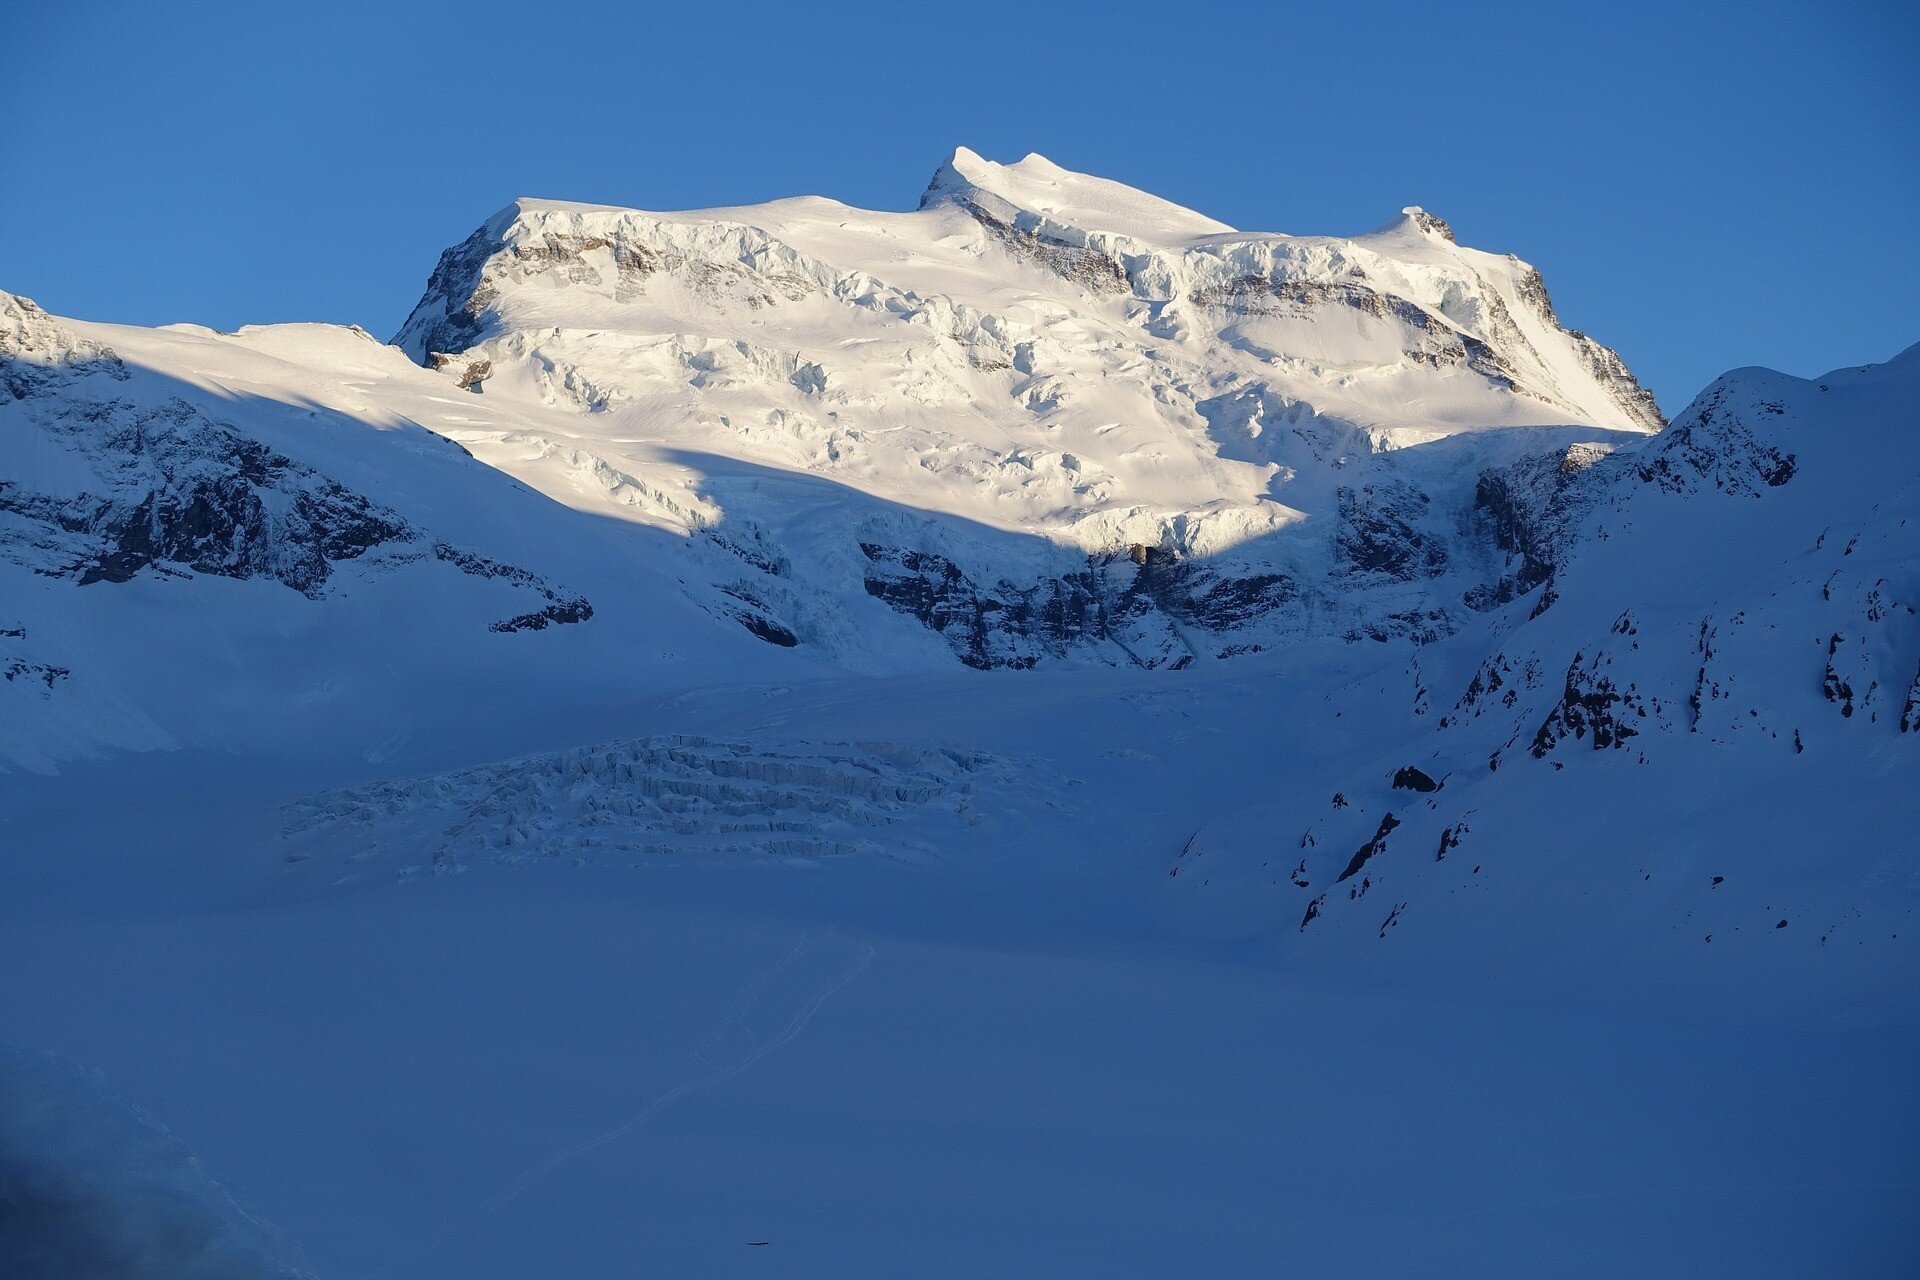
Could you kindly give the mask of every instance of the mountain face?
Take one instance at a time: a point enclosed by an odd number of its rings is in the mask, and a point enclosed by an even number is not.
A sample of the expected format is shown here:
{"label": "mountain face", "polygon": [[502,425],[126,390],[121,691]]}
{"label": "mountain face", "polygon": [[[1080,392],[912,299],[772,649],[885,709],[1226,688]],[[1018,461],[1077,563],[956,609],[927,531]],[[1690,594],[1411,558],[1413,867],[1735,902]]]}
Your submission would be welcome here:
{"label": "mountain face", "polygon": [[[1515,259],[1459,248],[1441,220],[1412,208],[1375,233],[1347,240],[1243,233],[1140,192],[1057,168],[1038,156],[1001,167],[962,149],[939,170],[914,214],[876,214],[813,198],[675,215],[520,200],[445,254],[396,344],[469,391],[563,410],[566,428],[539,438],[602,476],[661,475],[663,462],[698,460],[697,473],[631,500],[667,526],[751,547],[730,587],[768,638],[821,641],[833,621],[779,598],[870,596],[934,633],[963,664],[987,668],[1066,660],[1158,666],[1237,655],[1310,634],[1438,636],[1454,629],[1486,593],[1475,503],[1480,470],[1575,443],[1606,448],[1660,428],[1658,408],[1611,351],[1559,325],[1537,271]],[[834,529],[801,515],[813,493],[832,502]]]}
{"label": "mountain face", "polygon": [[[666,533],[687,602],[765,642],[861,670],[1030,668],[1047,662],[1180,667],[1313,637],[1434,639],[1511,591],[1497,570],[1498,516],[1484,492],[1507,468],[1631,442],[1662,425],[1657,408],[1610,351],[1559,326],[1537,272],[1516,260],[1458,248],[1444,222],[1418,209],[1353,240],[1242,233],[1153,197],[1032,158],[1002,167],[961,149],[939,169],[915,213],[875,214],[812,198],[674,215],[520,200],[445,255],[395,344],[434,373],[427,412],[392,406],[573,507]],[[107,342],[11,301],[5,316],[10,394],[44,438],[93,470],[73,493],[44,492],[28,469],[7,483],[21,561],[36,572],[118,580],[142,569],[270,578],[315,595],[343,560],[429,556],[462,571],[516,580],[539,599],[498,623],[518,628],[583,621],[591,603],[524,570],[465,552],[255,439],[190,394],[128,398],[110,385],[129,376]],[[189,384],[206,373],[208,333],[157,332],[154,371]],[[290,383],[327,385],[339,337]],[[448,386],[502,410],[443,410]],[[297,333],[273,339],[273,357],[304,361]]]}
{"label": "mountain face", "polygon": [[[638,751],[651,771],[689,775],[620,848],[743,848],[742,831],[795,848],[872,848],[815,817],[850,785],[807,770],[928,779],[928,742],[870,753],[859,736],[761,749],[694,726],[686,740],[613,733],[588,763],[564,763],[614,709],[708,684],[965,677],[973,671],[1187,671],[1193,679],[1282,681],[1221,715],[1321,724],[1315,769],[1217,797],[1166,868],[1170,894],[1210,917],[1304,936],[1375,936],[1547,831],[1573,844],[1619,822],[1595,803],[1670,818],[1681,793],[1647,778],[1727,775],[1732,793],[1855,795],[1845,762],[1920,742],[1920,569],[1914,543],[1916,355],[1810,382],[1752,369],[1726,375],[1670,425],[1612,352],[1559,324],[1533,267],[1457,245],[1444,221],[1417,208],[1354,239],[1244,233],[1162,200],[1031,157],[1003,167],[962,149],[940,168],[914,213],[873,213],[814,198],[674,214],[519,200],[446,254],[393,346],[327,326],[144,330],[55,319],[25,300],[0,296],[0,570],[10,585],[0,626],[10,763],[46,771],[92,751],[262,743],[286,723],[367,761],[446,758],[423,725],[453,716],[498,747],[545,751],[537,770],[594,778]],[[466,756],[429,800],[537,768]],[[1808,901],[1842,914],[1860,888],[1838,863]],[[1008,765],[937,788],[1011,787],[1025,766]],[[760,781],[749,795],[697,780],[738,768]],[[522,820],[547,829],[557,811],[536,785]],[[1747,818],[1726,817],[1716,848],[1745,837]],[[411,811],[406,788],[378,796],[380,812]],[[1551,789],[1569,768],[1586,777],[1577,798]],[[1842,856],[1809,833],[1808,867]]]}
{"label": "mountain face", "polygon": [[26,410],[13,424],[18,457],[0,486],[0,512],[7,517],[0,553],[36,573],[84,584],[127,581],[140,572],[270,579],[319,600],[337,564],[363,558],[388,563],[433,558],[471,575],[506,578],[544,599],[543,609],[493,625],[500,631],[590,618],[591,605],[549,588],[530,573],[433,541],[403,518],[174,396],[152,405],[115,394],[131,375],[112,351],[66,333],[27,300],[0,294],[0,318],[16,354],[0,355],[0,379]]}

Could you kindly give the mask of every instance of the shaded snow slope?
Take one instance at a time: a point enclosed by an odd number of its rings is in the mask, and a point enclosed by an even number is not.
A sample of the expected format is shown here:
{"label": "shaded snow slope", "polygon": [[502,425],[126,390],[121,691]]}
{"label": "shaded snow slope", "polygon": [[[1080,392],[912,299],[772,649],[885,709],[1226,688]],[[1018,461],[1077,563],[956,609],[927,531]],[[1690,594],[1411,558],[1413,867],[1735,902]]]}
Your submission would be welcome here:
{"label": "shaded snow slope", "polygon": [[164,1277],[168,1280],[312,1280],[291,1247],[273,1230],[244,1209],[161,1124],[114,1097],[102,1082],[49,1055],[0,1047],[0,1270],[20,1280],[55,1280],[59,1277]]}
{"label": "shaded snow slope", "polygon": [[1300,933],[1481,930],[1522,902],[1578,948],[1590,929],[1627,931],[1658,964],[1768,973],[1778,992],[1801,988],[1808,1003],[1893,1002],[1919,978],[1909,959],[1920,887],[1912,856],[1920,725],[1920,462],[1912,434],[1920,395],[1920,346],[1887,363],[1804,380],[1756,368],[1723,376],[1647,448],[1540,482],[1488,485],[1509,524],[1518,574],[1532,585],[1474,629],[1418,651],[1396,684],[1377,688],[1422,727],[1379,748],[1313,811],[1265,806],[1209,824],[1177,869],[1184,888],[1291,915]]}

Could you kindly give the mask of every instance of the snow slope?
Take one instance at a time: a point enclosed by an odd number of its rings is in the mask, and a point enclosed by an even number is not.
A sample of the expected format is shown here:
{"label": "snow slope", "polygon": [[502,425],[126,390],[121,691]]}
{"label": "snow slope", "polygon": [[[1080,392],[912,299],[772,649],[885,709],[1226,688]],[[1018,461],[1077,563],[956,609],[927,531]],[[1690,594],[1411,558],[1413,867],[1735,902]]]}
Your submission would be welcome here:
{"label": "snow slope", "polygon": [[0,1267],[49,1276],[95,1257],[170,1275],[315,1276],[1164,1274],[1907,1275],[1920,1259],[1907,1207],[1920,1184],[1915,859],[1920,763],[1920,352],[1806,381],[1759,369],[1728,373],[1668,425],[1611,352],[1560,326],[1532,267],[1466,248],[1420,209],[1352,239],[1254,234],[1036,157],[1000,166],[958,150],[909,214],[810,199],[669,214],[520,200],[445,255],[395,345],[331,325],[143,329],[70,320],[0,297],[0,970],[0,1150]]}
{"label": "snow slope", "polygon": [[[1382,698],[1399,698],[1422,728],[1377,754],[1303,824],[1297,809],[1258,808],[1218,823],[1194,842],[1213,894],[1302,907],[1299,931],[1417,929],[1424,909],[1445,911],[1447,932],[1483,930],[1515,905],[1488,910],[1486,897],[1508,892],[1577,939],[1598,918],[1630,933],[1648,976],[1684,964],[1741,985],[1763,974],[1774,997],[1818,1007],[1899,1007],[1920,981],[1902,939],[1914,929],[1915,734],[1920,722],[1920,459],[1913,454],[1914,407],[1920,403],[1920,346],[1883,365],[1836,371],[1811,382],[1756,368],[1724,375],[1655,441],[1536,486],[1488,486],[1510,522],[1517,572],[1539,584],[1488,616],[1482,626],[1420,650]],[[1291,878],[1275,876],[1276,833],[1300,825]]]}

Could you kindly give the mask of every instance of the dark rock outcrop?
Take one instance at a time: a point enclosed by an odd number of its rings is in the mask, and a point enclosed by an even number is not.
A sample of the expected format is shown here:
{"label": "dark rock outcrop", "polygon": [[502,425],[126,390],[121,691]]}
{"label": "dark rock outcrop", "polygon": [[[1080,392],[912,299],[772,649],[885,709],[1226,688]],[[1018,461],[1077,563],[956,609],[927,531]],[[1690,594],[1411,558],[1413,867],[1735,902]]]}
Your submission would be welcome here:
{"label": "dark rock outcrop", "polygon": [[1564,740],[1590,738],[1595,751],[1621,747],[1639,732],[1638,722],[1646,717],[1645,705],[1632,689],[1620,690],[1606,672],[1607,660],[1602,656],[1589,661],[1577,653],[1567,669],[1562,695],[1538,730],[1528,750],[1536,758],[1543,758]]}
{"label": "dark rock outcrop", "polygon": [[1116,665],[1182,666],[1195,656],[1185,631],[1227,635],[1293,602],[1300,593],[1291,579],[1273,572],[1234,576],[1157,547],[1134,546],[1125,554],[1087,557],[1083,567],[1020,584],[1003,579],[985,585],[975,582],[957,562],[939,553],[864,542],[859,547],[870,564],[863,580],[867,593],[940,634],[962,663],[979,669],[1028,668],[1047,657],[1059,658],[1092,645]]}
{"label": "dark rock outcrop", "polygon": [[1336,879],[1336,883],[1347,881],[1362,870],[1368,862],[1386,850],[1388,835],[1400,825],[1400,821],[1389,811],[1382,818],[1373,836],[1353,856],[1346,867]]}
{"label": "dark rock outcrop", "polygon": [[1404,581],[1435,577],[1447,567],[1447,553],[1442,539],[1420,527],[1430,501],[1425,495],[1407,485],[1367,484],[1357,488],[1343,485],[1336,494],[1340,530],[1335,543],[1336,560],[1352,571]]}
{"label": "dark rock outcrop", "polygon": [[502,579],[545,598],[543,608],[491,625],[495,631],[537,630],[591,618],[588,601],[558,590],[532,572],[436,541],[400,515],[176,397],[148,409],[123,399],[90,399],[65,391],[53,397],[36,386],[25,427],[38,433],[45,446],[69,456],[59,492],[42,491],[17,478],[0,481],[0,554],[46,576],[72,579],[78,586],[125,583],[144,573],[272,580],[315,600],[324,595],[338,565],[372,560],[387,568],[432,557],[476,577]]}
{"label": "dark rock outcrop", "polygon": [[13,481],[0,481],[0,511],[19,517],[26,534],[16,534],[8,552],[44,574],[74,578],[81,584],[125,582],[144,570],[183,571],[237,578],[269,578],[316,598],[338,562],[359,558],[377,547],[413,542],[415,534],[399,516],[176,399],[144,411],[123,402],[77,402],[45,428],[90,464],[99,482],[76,494],[36,493]]}
{"label": "dark rock outcrop", "polygon": [[1396,789],[1408,790],[1423,793],[1431,793],[1439,790],[1442,784],[1420,769],[1413,766],[1404,766],[1397,770],[1392,780],[1392,786]]}

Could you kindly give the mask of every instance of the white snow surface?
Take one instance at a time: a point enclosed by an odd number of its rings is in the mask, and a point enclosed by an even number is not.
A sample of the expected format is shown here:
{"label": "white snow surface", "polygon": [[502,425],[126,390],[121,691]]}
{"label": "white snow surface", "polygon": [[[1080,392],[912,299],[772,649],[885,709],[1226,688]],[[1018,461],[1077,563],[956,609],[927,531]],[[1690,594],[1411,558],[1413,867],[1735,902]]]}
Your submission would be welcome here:
{"label": "white snow surface", "polygon": [[1034,156],[1002,166],[960,149],[911,213],[871,213],[817,198],[673,214],[520,200],[447,255],[395,345],[331,325],[145,329],[64,319],[0,294],[0,1043],[0,1178],[0,1272],[245,1277],[1228,1275],[1906,1275],[1920,1265],[1915,829],[1920,831],[1920,350],[1808,380],[1738,369],[1665,426],[1609,351],[1558,326],[1530,267],[1464,247],[1421,209],[1352,239],[1255,234]]}
{"label": "white snow surface", "polygon": [[1168,243],[1234,231],[1230,226],[1120,183],[1066,170],[1035,153],[1010,166],[995,163],[962,146],[938,169],[922,204],[952,196],[986,206],[1004,221],[1013,222],[1023,216],[1044,220],[1053,228],[1116,233],[1136,240]]}
{"label": "white snow surface", "polygon": [[[999,167],[962,148],[940,169],[915,213],[875,213],[812,197],[748,207],[665,214],[522,199],[488,222],[430,290],[398,339],[418,359],[435,352],[490,362],[483,390],[585,412],[567,434],[620,471],[646,467],[672,448],[824,477],[865,494],[1097,551],[1129,539],[1215,554],[1321,510],[1327,463],[1496,427],[1578,427],[1599,438],[1657,428],[1650,404],[1622,403],[1628,387],[1596,373],[1586,344],[1559,329],[1531,268],[1515,259],[1460,248],[1406,218],[1358,239],[1246,234],[1116,183],[1066,172],[1038,156]],[[450,331],[445,318],[465,308],[478,327]]]}

